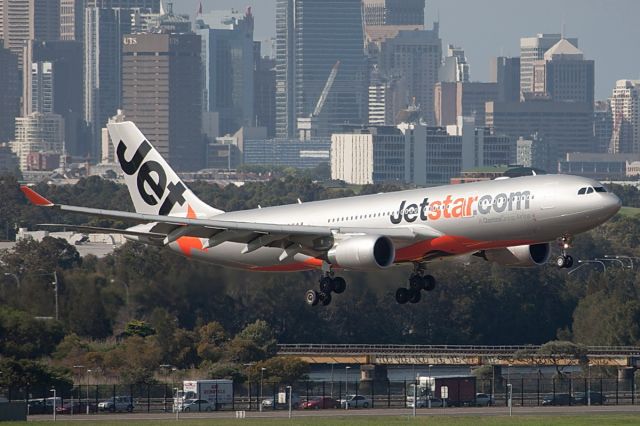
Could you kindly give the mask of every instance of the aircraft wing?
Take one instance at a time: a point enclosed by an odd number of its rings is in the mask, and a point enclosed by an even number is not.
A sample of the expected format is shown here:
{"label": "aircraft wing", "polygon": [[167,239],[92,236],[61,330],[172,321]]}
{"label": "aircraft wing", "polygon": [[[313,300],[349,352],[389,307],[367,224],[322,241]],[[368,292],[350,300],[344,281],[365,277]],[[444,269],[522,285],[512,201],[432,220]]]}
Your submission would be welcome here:
{"label": "aircraft wing", "polygon": [[[70,229],[84,230],[84,232],[109,232],[135,236],[147,237],[157,241],[161,237],[165,245],[173,242],[182,237],[209,238],[208,248],[226,241],[243,242],[247,244],[246,253],[278,241],[287,240],[308,247],[323,247],[322,240],[337,234],[356,234],[385,235],[393,240],[406,241],[432,239],[441,236],[441,233],[430,227],[423,225],[389,228],[347,227],[336,227],[305,225],[290,225],[234,221],[219,219],[193,218],[159,215],[73,206],[53,203],[28,187],[21,185],[21,190],[33,204],[58,210],[116,219],[125,219],[141,224],[126,230],[80,226],[56,225]],[[45,224],[46,227],[54,224]]]}

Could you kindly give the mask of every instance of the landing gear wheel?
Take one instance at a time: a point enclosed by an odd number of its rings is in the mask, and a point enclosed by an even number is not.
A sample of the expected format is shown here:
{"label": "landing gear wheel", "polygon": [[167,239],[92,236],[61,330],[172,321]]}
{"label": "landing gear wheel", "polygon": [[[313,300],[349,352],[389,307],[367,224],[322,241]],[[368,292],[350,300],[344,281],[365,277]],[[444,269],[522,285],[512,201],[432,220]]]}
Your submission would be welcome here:
{"label": "landing gear wheel", "polygon": [[318,293],[314,290],[309,290],[305,293],[305,297],[306,303],[310,306],[315,306],[317,305],[319,301],[319,297]]}
{"label": "landing gear wheel", "polygon": [[568,255],[565,256],[566,260],[566,264],[565,267],[567,268],[571,268],[573,265],[574,261],[572,256]]}
{"label": "landing gear wheel", "polygon": [[336,294],[340,294],[343,293],[346,288],[346,281],[341,277],[337,277],[333,279],[333,290]]}
{"label": "landing gear wheel", "polygon": [[429,275],[425,275],[422,279],[423,283],[423,289],[426,291],[431,291],[435,288],[436,284],[435,278],[433,276]]}
{"label": "landing gear wheel", "polygon": [[567,264],[567,258],[563,255],[561,255],[557,257],[555,262],[557,267],[560,268],[565,268]]}
{"label": "landing gear wheel", "polygon": [[329,294],[333,290],[334,284],[333,286],[333,281],[329,276],[325,276],[320,279],[319,285],[320,289],[321,292]]}
{"label": "landing gear wheel", "polygon": [[320,301],[321,301],[323,306],[326,306],[330,304],[332,299],[331,294],[329,293],[322,292],[318,294]]}
{"label": "landing gear wheel", "polygon": [[411,290],[415,290],[419,292],[421,290],[424,288],[424,284],[422,279],[423,278],[418,275],[413,274],[409,279],[409,287]]}
{"label": "landing gear wheel", "polygon": [[405,304],[408,302],[410,297],[409,290],[405,288],[401,287],[397,289],[395,296],[397,303],[401,304]]}
{"label": "landing gear wheel", "polygon": [[409,302],[413,304],[418,303],[421,299],[421,290],[411,289],[409,291]]}

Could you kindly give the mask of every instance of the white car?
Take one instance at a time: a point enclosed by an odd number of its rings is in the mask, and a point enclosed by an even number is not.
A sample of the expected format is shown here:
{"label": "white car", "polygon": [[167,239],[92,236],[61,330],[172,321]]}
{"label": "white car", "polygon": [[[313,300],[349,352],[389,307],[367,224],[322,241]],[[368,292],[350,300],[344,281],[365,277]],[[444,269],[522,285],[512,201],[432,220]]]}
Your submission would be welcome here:
{"label": "white car", "polygon": [[[274,409],[273,403],[274,403],[273,397],[269,397],[271,398],[266,398],[262,400],[262,405],[263,409]],[[301,398],[296,394],[292,394],[291,401],[292,408],[295,409],[299,408],[301,402]],[[283,404],[277,403],[275,408],[288,408],[288,397],[287,402]]]}
{"label": "white car", "polygon": [[98,408],[100,411],[121,412],[125,411],[132,412],[134,408],[133,398],[129,396],[116,396],[116,397],[103,401],[98,404]]}
{"label": "white car", "polygon": [[348,408],[367,408],[371,407],[372,403],[370,399],[364,396],[360,395],[349,395],[344,399],[340,400],[340,406],[345,409],[348,405]]}
{"label": "white car", "polygon": [[477,406],[491,406],[495,404],[495,400],[494,399],[491,395],[483,393],[477,393],[476,396],[475,402]]}
{"label": "white car", "polygon": [[178,411],[185,412],[206,412],[215,410],[215,405],[206,400],[202,399],[189,399],[184,401],[181,405],[178,406]]}
{"label": "white car", "polygon": [[[428,408],[429,406],[429,400],[426,398],[419,398],[417,403],[417,407],[415,408]],[[431,403],[430,406],[431,408],[442,407],[443,403],[441,399],[435,397],[430,399]],[[414,404],[412,399],[408,399],[407,402],[407,407],[412,409]]]}

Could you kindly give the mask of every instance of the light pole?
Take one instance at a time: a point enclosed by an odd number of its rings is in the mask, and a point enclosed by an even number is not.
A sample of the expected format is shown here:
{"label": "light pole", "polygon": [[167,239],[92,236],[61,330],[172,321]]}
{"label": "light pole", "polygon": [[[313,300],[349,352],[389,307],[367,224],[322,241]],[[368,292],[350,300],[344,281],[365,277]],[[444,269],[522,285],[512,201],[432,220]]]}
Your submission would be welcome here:
{"label": "light pole", "polygon": [[[264,372],[266,369],[265,367],[261,367],[260,389],[260,400],[259,411],[262,412],[263,392],[263,384]],[[275,407],[275,400],[274,402],[274,409]]]}
{"label": "light pole", "polygon": [[333,398],[333,386],[334,376],[333,378],[334,366],[335,362],[331,362],[331,398]]}
{"label": "light pole", "polygon": [[414,419],[416,416],[416,408],[418,403],[417,388],[415,382],[410,385],[413,387],[413,397],[414,395],[413,402],[413,414],[412,412]]}
{"label": "light pole", "polygon": [[495,397],[494,398],[495,388],[495,365],[493,364],[491,365],[492,369],[492,373],[491,392],[491,399],[492,401]]}
{"label": "light pole", "polygon": [[509,414],[511,417],[512,413],[512,385],[510,382],[510,369],[512,365],[511,363],[508,364],[507,375],[507,380],[508,400]]}
{"label": "light pole", "polygon": [[92,371],[91,369],[87,369],[87,380],[86,399],[86,414],[88,415],[90,414],[89,397],[89,384],[90,374]]}
{"label": "light pole", "polygon": [[[177,420],[179,420],[179,416],[180,408],[181,408],[179,404],[175,404],[176,421]],[[173,388],[174,392],[174,401],[178,401],[178,392],[179,388],[175,387]]]}
{"label": "light pole", "polygon": [[51,283],[54,289],[54,293],[55,311],[55,318],[57,322],[59,319],[59,314],[58,293],[58,280],[57,273],[55,270],[53,273],[54,279],[55,280]]}
{"label": "light pole", "polygon": [[289,396],[288,407],[288,416],[290,420],[292,416],[292,386],[286,386],[286,388],[288,391]]}
{"label": "light pole", "polygon": [[429,375],[428,384],[428,392],[427,394],[428,408],[431,408],[432,391],[432,387],[431,383],[432,383],[431,369],[433,366],[433,364],[429,364],[428,367],[428,377]]}
{"label": "light pole", "polygon": [[11,273],[4,273],[4,276],[12,277],[15,279],[17,286],[18,289],[20,289],[20,280],[17,274]]}
{"label": "light pole", "polygon": [[348,410],[349,406],[348,395],[348,372],[351,367],[349,366],[345,366],[345,410]]}
{"label": "light pole", "polygon": [[591,406],[591,368],[593,364],[589,362],[588,367],[588,381],[587,400],[587,405],[590,406]]}
{"label": "light pole", "polygon": [[[79,381],[80,385],[78,393],[78,397],[79,409],[81,405],[81,381]],[[73,365],[73,368],[76,369],[83,369],[86,367],[83,365]],[[73,415],[73,404],[71,408]],[[88,390],[87,393],[88,395]]]}
{"label": "light pole", "polygon": [[56,419],[56,404],[57,400],[56,389],[54,388],[49,391],[53,393],[53,420],[55,423]]}

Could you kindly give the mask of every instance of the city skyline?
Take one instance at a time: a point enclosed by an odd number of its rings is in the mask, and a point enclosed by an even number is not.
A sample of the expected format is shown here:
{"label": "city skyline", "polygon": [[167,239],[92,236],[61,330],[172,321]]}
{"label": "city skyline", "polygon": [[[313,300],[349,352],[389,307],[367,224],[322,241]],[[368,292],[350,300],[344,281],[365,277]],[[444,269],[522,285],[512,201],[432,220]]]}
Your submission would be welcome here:
{"label": "city skyline", "polygon": [[[522,1],[504,0],[488,0],[480,2],[469,0],[426,0],[425,21],[427,28],[439,16],[442,45],[453,44],[464,49],[471,69],[471,81],[489,81],[491,58],[497,56],[520,56],[520,38],[534,36],[539,33],[560,33],[563,29],[567,37],[577,37],[580,41],[580,48],[588,59],[595,61],[595,99],[605,99],[611,96],[618,79],[640,79],[640,55],[623,54],[620,59],[620,52],[633,52],[635,42],[640,39],[640,27],[634,23],[634,17],[640,16],[640,2],[632,0],[618,0],[614,2],[602,0],[538,0],[533,8]],[[202,0],[204,12],[214,9],[231,9],[243,10],[248,6],[252,7],[255,18],[255,40],[264,40],[275,36],[275,0]],[[189,14],[193,18],[197,10],[200,0],[181,0],[174,5],[176,12]]]}

